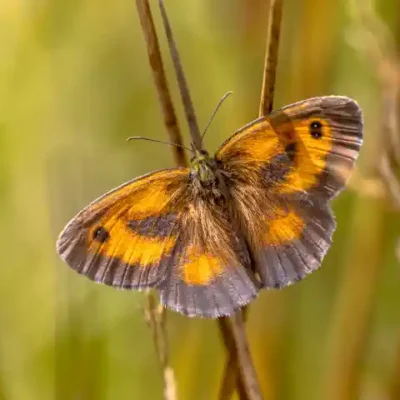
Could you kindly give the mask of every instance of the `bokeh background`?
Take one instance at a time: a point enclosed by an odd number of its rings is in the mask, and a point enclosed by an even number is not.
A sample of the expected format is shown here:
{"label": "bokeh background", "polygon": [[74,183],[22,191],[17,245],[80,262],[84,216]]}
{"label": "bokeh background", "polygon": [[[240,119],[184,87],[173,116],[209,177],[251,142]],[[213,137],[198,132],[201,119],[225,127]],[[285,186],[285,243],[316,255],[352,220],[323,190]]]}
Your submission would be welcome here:
{"label": "bokeh background", "polygon": [[[174,164],[170,147],[146,142],[125,142],[130,134],[162,139],[166,137],[134,1],[58,0],[4,0],[0,2],[0,343],[0,398],[5,400],[88,399],[162,399],[162,379],[150,331],[143,318],[144,293],[122,292],[98,285],[76,274],[60,261],[54,249],[59,231],[78,210],[104,192],[140,174]],[[311,96],[327,94],[349,95],[359,102],[365,113],[365,141],[357,169],[349,186],[333,204],[338,222],[334,243],[320,270],[300,283],[278,292],[263,292],[250,308],[247,327],[251,347],[265,399],[315,400],[400,399],[400,269],[395,250],[400,232],[400,217],[377,168],[383,150],[393,148],[388,133],[400,109],[387,113],[396,92],[397,53],[400,48],[400,0],[363,1],[327,0],[285,0],[275,107]],[[220,97],[228,90],[235,91],[214,121],[205,141],[211,152],[235,130],[257,116],[263,64],[268,1],[224,0],[167,0],[167,6],[183,60],[200,124],[204,126]],[[171,363],[176,375],[179,399],[217,399],[226,354],[215,321],[190,319],[168,312]],[[169,79],[186,143],[190,142],[155,1],[151,1]]]}

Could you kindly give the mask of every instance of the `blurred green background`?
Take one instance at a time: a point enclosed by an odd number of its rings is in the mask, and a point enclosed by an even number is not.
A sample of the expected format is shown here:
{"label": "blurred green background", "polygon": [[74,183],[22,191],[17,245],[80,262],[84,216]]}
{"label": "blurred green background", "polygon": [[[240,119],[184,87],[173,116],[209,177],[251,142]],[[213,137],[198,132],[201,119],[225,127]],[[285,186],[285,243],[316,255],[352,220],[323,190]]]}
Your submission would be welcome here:
{"label": "blurred green background", "polygon": [[[72,271],[58,259],[54,245],[59,231],[76,212],[100,194],[140,174],[174,164],[170,147],[146,142],[125,142],[130,134],[167,139],[134,1],[56,0],[26,1],[0,1],[0,228],[1,265],[0,294],[0,398],[5,400],[88,399],[162,399],[162,380],[150,331],[143,318],[144,294],[133,292],[122,292],[97,285]],[[400,269],[394,250],[400,229],[400,217],[389,200],[375,170],[379,152],[388,140],[384,129],[383,91],[379,57],[393,59],[400,48],[400,0],[381,0],[372,5],[376,13],[369,16],[372,36],[363,31],[359,17],[368,1],[322,0],[285,0],[275,107],[312,96],[327,94],[349,95],[357,100],[365,112],[365,142],[355,178],[333,205],[339,222],[334,243],[321,269],[300,283],[278,292],[263,292],[250,308],[247,329],[252,352],[265,399],[369,399],[400,399]],[[256,0],[166,0],[201,126],[205,124],[220,97],[228,90],[235,91],[215,120],[205,141],[211,152],[234,131],[257,116],[263,64],[268,1]],[[216,399],[226,356],[215,321],[190,319],[168,312],[171,363],[176,375],[179,399]],[[189,140],[155,0],[152,4],[170,84],[187,144]],[[375,60],[368,55],[368,48],[377,36],[383,51]]]}

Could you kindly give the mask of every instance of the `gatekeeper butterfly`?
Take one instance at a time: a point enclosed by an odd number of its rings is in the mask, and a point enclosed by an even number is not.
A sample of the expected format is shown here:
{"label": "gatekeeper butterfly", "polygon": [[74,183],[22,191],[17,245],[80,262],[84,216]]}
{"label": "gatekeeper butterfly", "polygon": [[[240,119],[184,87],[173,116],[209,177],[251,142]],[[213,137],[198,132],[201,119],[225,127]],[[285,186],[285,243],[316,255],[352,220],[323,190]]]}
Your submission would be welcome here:
{"label": "gatekeeper butterfly", "polygon": [[357,157],[362,143],[362,113],[356,102],[347,97],[328,96],[313,98],[290,105],[252,122],[235,133],[219,148],[214,157],[210,157],[206,151],[194,148],[190,168],[176,168],[160,170],[137,178],[109,192],[93,202],[70,221],[58,239],[57,249],[61,257],[73,269],[95,281],[121,289],[135,289],[154,288],[158,290],[164,306],[187,315],[214,318],[231,314],[254,299],[262,288],[273,289],[282,288],[302,279],[320,266],[323,258],[330,246],[335,228],[335,220],[328,202],[344,187]]}

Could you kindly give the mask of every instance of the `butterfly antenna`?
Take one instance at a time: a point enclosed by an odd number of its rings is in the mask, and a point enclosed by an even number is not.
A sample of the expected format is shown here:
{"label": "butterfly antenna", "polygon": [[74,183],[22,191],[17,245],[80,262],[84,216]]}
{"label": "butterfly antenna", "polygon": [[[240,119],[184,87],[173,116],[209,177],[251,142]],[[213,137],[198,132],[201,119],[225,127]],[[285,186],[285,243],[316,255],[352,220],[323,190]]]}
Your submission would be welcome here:
{"label": "butterfly antenna", "polygon": [[229,91],[220,99],[217,105],[208,122],[205,128],[201,137],[202,142],[203,140],[203,139],[211,124],[215,116],[222,105],[227,98],[228,97],[234,92],[230,91]]}
{"label": "butterfly antenna", "polygon": [[196,149],[201,150],[202,148],[202,143],[201,136],[193,105],[181,62],[179,54],[173,35],[167,14],[165,8],[163,0],[159,0],[159,4],[164,27],[168,42],[171,56],[174,66],[183,105],[192,140]]}
{"label": "butterfly antenna", "polygon": [[155,139],[139,136],[133,136],[127,138],[127,141],[136,140],[144,140],[152,142],[164,144],[181,148],[190,152],[193,153],[193,149],[190,148],[179,144],[167,141]]}

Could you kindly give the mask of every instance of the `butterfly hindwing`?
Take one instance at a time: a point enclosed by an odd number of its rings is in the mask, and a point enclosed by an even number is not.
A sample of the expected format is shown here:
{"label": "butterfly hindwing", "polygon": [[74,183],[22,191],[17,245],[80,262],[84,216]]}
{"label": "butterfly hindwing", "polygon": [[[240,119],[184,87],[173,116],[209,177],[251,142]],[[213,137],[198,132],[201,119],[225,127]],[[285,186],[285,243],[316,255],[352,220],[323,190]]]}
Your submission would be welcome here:
{"label": "butterfly hindwing", "polygon": [[260,286],[253,274],[249,269],[250,262],[248,252],[243,242],[232,228],[227,206],[217,204],[210,198],[203,198],[195,196],[190,203],[189,212],[185,214],[182,221],[180,239],[177,250],[173,270],[160,288],[161,299],[164,305],[189,316],[199,315],[213,318],[225,315],[229,315],[242,306],[248,303],[257,296]]}
{"label": "butterfly hindwing", "polygon": [[320,199],[307,195],[292,194],[286,195],[277,195],[273,190],[276,184],[267,177],[260,178],[260,174],[248,178],[247,182],[232,179],[230,188],[238,218],[242,220],[243,232],[246,236],[247,242],[253,256],[254,266],[258,273],[262,286],[269,288],[278,288],[286,286],[305,277],[309,273],[318,268],[331,243],[333,233],[336,225],[329,206],[325,199]]}
{"label": "butterfly hindwing", "polygon": [[254,238],[253,245],[256,262],[263,287],[270,288],[281,288],[296,282],[320,267],[322,261],[332,242],[332,237],[336,224],[329,206],[321,202],[304,199],[286,201],[281,199],[273,205],[269,219],[260,224],[258,228],[263,234]]}

